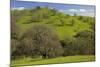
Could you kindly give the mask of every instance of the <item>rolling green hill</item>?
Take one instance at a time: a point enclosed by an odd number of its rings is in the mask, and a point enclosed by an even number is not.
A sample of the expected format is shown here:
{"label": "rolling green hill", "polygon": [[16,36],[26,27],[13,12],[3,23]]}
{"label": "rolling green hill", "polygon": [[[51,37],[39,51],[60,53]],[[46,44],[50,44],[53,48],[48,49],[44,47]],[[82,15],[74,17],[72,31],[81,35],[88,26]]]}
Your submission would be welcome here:
{"label": "rolling green hill", "polygon": [[67,36],[68,37],[72,37],[77,33],[80,31],[86,30],[93,31],[91,28],[91,25],[94,24],[94,18],[92,17],[80,16],[74,15],[76,16],[71,16],[67,14],[65,14],[54,9],[44,8],[36,7],[38,8],[32,9],[27,9],[19,11],[17,10],[12,11],[12,15],[15,16],[16,20],[16,22],[20,28],[21,34],[22,34],[27,30],[31,28],[33,26],[37,24],[44,25],[46,25],[50,27],[55,31],[56,31],[60,39],[62,39]]}

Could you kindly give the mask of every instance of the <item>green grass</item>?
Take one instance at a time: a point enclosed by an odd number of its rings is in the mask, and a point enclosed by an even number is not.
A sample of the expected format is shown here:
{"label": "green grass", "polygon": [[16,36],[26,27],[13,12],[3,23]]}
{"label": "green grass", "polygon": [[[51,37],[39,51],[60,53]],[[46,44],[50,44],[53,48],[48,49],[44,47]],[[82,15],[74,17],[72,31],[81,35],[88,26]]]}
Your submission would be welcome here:
{"label": "green grass", "polygon": [[[46,24],[45,25],[50,27],[56,32],[57,32],[58,35],[61,40],[65,38],[66,37],[74,37],[72,36],[76,35],[77,32],[84,30],[90,30],[89,27],[90,27],[87,23],[77,22],[78,23],[73,26],[68,26],[66,25],[62,26],[58,26],[51,24]],[[19,23],[18,25],[19,25],[21,29],[20,28],[21,32],[22,33],[23,33],[35,25],[40,24],[38,25],[42,25],[43,24],[44,26],[44,23],[40,22],[36,23],[24,24]]]}
{"label": "green grass", "polygon": [[84,62],[95,61],[95,56],[93,55],[84,55],[82,56],[73,56],[61,57],[50,59],[44,59],[38,58],[34,59],[30,58],[26,58],[17,60],[12,60],[11,62],[11,66],[15,67],[15,66],[19,67],[17,66],[22,66],[35,65],[49,64],[65,63],[69,63],[76,62]]}

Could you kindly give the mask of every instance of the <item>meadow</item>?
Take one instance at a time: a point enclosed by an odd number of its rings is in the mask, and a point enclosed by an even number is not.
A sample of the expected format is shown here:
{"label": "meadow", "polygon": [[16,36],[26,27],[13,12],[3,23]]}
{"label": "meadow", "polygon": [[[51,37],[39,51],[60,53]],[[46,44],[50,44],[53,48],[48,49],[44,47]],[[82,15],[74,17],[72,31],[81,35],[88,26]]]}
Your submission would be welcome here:
{"label": "meadow", "polygon": [[95,57],[92,55],[86,55],[84,56],[71,56],[63,57],[59,57],[51,59],[46,59],[38,58],[32,59],[34,58],[25,58],[11,61],[11,66],[13,67],[16,66],[14,67],[19,66],[29,66],[38,65],[51,64],[56,64],[67,63],[71,63],[76,62],[74,63],[81,62],[86,62],[95,61]]}

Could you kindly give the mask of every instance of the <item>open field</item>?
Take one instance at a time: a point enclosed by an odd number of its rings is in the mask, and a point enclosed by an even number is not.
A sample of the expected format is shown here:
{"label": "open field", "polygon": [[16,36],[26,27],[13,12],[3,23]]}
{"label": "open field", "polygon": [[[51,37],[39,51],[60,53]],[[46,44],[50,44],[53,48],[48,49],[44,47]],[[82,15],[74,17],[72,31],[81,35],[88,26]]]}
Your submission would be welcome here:
{"label": "open field", "polygon": [[17,66],[31,65],[36,65],[49,64],[63,63],[69,63],[76,62],[74,63],[79,62],[84,62],[95,61],[95,57],[92,55],[88,55],[84,56],[71,56],[61,57],[50,59],[46,59],[36,58],[34,59],[30,58],[26,58],[13,61],[15,60],[12,60],[11,62],[11,66],[14,66],[12,67]]}

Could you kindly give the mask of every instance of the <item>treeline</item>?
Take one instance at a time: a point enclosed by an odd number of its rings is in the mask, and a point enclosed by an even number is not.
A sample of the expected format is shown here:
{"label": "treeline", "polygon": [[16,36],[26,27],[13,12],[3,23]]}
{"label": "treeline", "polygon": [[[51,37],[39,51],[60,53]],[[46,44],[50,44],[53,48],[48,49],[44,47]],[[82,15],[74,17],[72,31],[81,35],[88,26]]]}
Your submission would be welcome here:
{"label": "treeline", "polygon": [[41,25],[36,25],[23,34],[23,36],[19,39],[15,37],[18,36],[14,34],[16,33],[12,34],[13,35],[11,41],[11,45],[12,49],[11,51],[11,55],[13,59],[17,57],[26,56],[34,57],[37,56],[42,56],[44,58],[52,58],[60,56],[78,55],[94,55],[95,53],[95,46],[94,33],[89,31],[82,31],[78,33],[77,32],[77,36],[76,34],[73,39],[65,38],[64,40],[60,41],[60,40],[55,32],[46,26],[44,25],[45,26]]}
{"label": "treeline", "polygon": [[[48,10],[48,8],[43,8],[37,7],[36,9],[30,10],[24,10],[27,12],[23,13],[23,11],[19,12],[21,11],[12,11],[11,16],[12,20],[11,18],[11,27],[12,25],[11,30],[11,57],[12,59],[16,59],[16,58],[24,56],[25,57],[34,57],[32,58],[42,56],[42,58],[52,58],[61,56],[65,56],[82,55],[95,55],[95,27],[94,20],[90,20],[82,16],[74,16],[78,19],[84,22],[84,23],[88,21],[90,22],[92,31],[85,30],[77,32],[74,36],[70,38],[66,36],[63,40],[60,39],[58,35],[55,31],[56,30],[51,29],[50,27],[46,26],[46,24],[53,23],[54,21],[54,19],[49,19],[49,21],[44,21],[47,23],[43,25],[37,24],[38,25],[33,25],[33,27],[27,30],[20,36],[20,28],[17,23],[22,16],[26,19],[22,19],[25,21],[22,21],[23,24],[35,22],[39,22],[43,21],[44,17],[45,19],[50,17],[51,16],[55,16],[57,19],[59,15],[63,19],[59,18],[61,23],[60,26],[66,25],[64,19],[65,18],[69,16],[70,15],[67,15],[60,13],[55,10],[51,9],[52,10]],[[77,23],[73,20],[71,21],[70,21],[69,25],[72,26],[73,26],[74,23]],[[60,21],[56,21],[54,22],[58,22]],[[42,11],[39,10],[42,9]],[[27,15],[27,19],[26,17]],[[29,12],[30,11],[32,12]]]}

